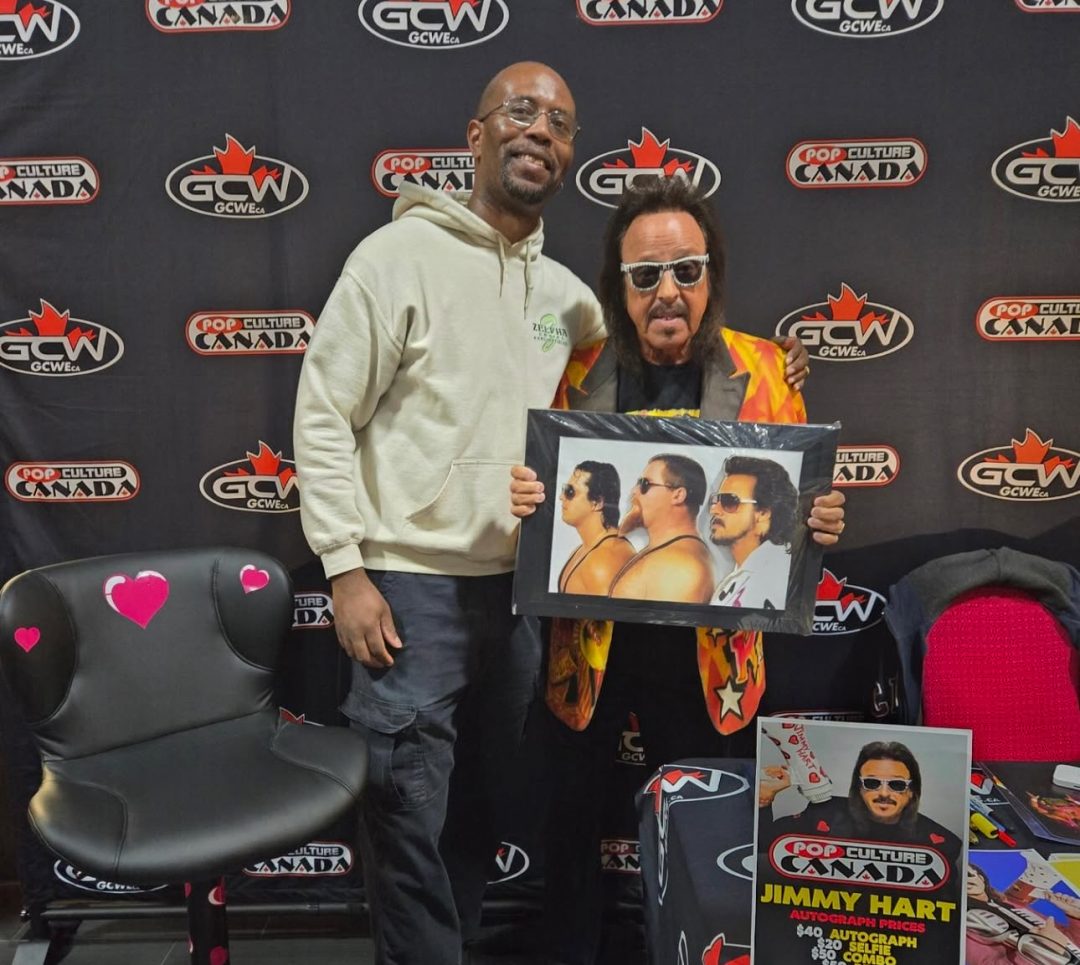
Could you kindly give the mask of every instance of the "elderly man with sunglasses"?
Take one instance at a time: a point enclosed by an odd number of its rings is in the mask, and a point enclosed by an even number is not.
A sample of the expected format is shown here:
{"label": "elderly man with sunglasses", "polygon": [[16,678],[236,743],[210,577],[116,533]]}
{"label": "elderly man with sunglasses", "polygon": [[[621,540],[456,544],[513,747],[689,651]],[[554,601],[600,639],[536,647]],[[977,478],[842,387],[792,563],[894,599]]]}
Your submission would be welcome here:
{"label": "elderly man with sunglasses", "polygon": [[[764,691],[764,657],[760,632],[556,619],[551,623],[546,703],[566,727],[553,727],[557,763],[545,864],[547,882],[544,936],[548,961],[573,965],[593,965],[602,941],[602,896],[598,860],[605,793],[614,761],[612,750],[631,710],[638,714],[648,767],[685,757],[754,756],[753,720]],[[607,345],[576,353],[555,402],[571,409],[781,423],[806,421],[802,397],[786,382],[784,354],[774,343],[729,329],[722,320],[725,254],[709,205],[684,177],[638,180],[623,197],[608,226],[598,292],[609,331]],[[815,501],[808,524],[816,542],[831,546],[843,528],[843,494],[833,492]],[[511,506],[515,516],[528,516],[544,498],[543,486],[527,466],[512,470]]]}

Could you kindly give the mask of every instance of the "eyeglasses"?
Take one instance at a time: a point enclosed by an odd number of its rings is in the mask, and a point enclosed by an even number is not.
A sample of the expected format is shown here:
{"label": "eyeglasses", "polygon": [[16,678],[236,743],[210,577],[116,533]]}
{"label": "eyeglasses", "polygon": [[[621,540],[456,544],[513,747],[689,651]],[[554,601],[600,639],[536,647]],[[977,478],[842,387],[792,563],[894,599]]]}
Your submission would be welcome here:
{"label": "eyeglasses", "polygon": [[577,491],[572,484],[566,484],[561,488],[562,496],[568,500],[571,500],[575,498]]}
{"label": "eyeglasses", "polygon": [[541,115],[546,115],[548,128],[552,135],[558,140],[569,143],[574,140],[581,129],[576,123],[574,116],[560,109],[546,110],[540,108],[528,97],[511,97],[476,120],[482,123],[494,113],[502,113],[515,125],[522,128],[528,128],[535,124]]}
{"label": "eyeglasses", "polygon": [[653,481],[645,477],[641,477],[636,481],[636,485],[641,494],[647,494],[651,488],[658,487],[673,489],[682,487],[664,483]]}
{"label": "eyeglasses", "polygon": [[699,283],[703,275],[705,266],[709,260],[709,254],[688,256],[668,262],[652,262],[648,261],[629,263],[621,263],[620,269],[623,274],[628,275],[632,286],[639,292],[650,292],[658,287],[664,273],[670,269],[676,284],[682,287],[691,287]]}
{"label": "eyeglasses", "polygon": [[868,791],[876,791],[881,789],[883,785],[887,785],[888,789],[896,793],[902,793],[908,791],[914,782],[910,779],[891,779],[885,780],[875,777],[864,777],[860,776],[859,781],[862,788]]}
{"label": "eyeglasses", "polygon": [[757,500],[751,499],[744,499],[735,493],[729,492],[716,492],[710,498],[710,505],[714,506],[718,504],[724,512],[732,513],[736,511],[744,504],[757,504]]}

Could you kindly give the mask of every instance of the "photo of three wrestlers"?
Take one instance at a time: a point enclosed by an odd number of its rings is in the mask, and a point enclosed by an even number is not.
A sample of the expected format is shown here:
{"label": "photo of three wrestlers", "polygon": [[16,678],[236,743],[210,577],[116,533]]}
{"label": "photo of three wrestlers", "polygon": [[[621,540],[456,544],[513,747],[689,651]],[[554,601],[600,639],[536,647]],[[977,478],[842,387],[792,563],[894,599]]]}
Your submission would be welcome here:
{"label": "photo of three wrestlers", "polygon": [[558,506],[553,532],[549,588],[551,592],[782,611],[786,604],[792,540],[796,532],[801,452],[764,450],[753,452],[651,443],[564,439],[560,448]]}

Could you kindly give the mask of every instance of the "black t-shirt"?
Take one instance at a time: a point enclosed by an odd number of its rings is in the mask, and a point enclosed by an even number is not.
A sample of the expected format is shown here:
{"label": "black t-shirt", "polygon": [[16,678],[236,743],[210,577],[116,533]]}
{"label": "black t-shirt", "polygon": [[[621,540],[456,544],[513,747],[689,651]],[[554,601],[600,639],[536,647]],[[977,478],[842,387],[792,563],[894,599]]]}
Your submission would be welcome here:
{"label": "black t-shirt", "polygon": [[702,374],[699,366],[693,362],[677,365],[656,365],[643,362],[643,369],[640,378],[623,370],[619,374],[617,403],[619,413],[636,413],[655,412],[667,414],[681,411],[696,414],[700,411]]}

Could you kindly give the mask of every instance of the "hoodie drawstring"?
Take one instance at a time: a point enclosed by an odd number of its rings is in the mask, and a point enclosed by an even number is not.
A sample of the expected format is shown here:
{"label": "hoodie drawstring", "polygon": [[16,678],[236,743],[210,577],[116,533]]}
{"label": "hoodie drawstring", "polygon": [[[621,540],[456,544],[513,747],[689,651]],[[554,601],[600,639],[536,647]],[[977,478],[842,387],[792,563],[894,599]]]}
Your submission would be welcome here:
{"label": "hoodie drawstring", "polygon": [[506,251],[504,245],[502,235],[497,235],[497,243],[500,268],[500,273],[499,296],[502,297],[505,280],[506,272]]}
{"label": "hoodie drawstring", "polygon": [[533,251],[534,241],[531,240],[527,243],[525,252],[524,281],[525,292],[523,310],[523,318],[527,319],[528,308],[532,287],[532,271]]}

